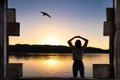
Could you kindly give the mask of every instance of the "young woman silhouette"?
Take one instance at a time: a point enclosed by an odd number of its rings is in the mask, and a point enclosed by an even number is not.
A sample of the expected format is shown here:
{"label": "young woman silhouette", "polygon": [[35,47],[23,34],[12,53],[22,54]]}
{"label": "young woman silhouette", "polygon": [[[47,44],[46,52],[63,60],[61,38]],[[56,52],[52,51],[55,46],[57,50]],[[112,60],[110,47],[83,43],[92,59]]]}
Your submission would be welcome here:
{"label": "young woman silhouette", "polygon": [[[78,70],[81,76],[81,78],[82,78],[86,77],[84,75],[84,65],[82,59],[83,54],[88,43],[88,40],[80,36],[75,36],[69,40],[68,41],[69,46],[72,48],[73,58],[74,62],[73,63],[73,77],[76,78],[77,78],[78,72]],[[79,38],[84,40],[85,41],[83,46],[81,45],[81,41],[78,39],[77,41],[76,39],[75,46],[72,44],[72,40],[76,38]]]}

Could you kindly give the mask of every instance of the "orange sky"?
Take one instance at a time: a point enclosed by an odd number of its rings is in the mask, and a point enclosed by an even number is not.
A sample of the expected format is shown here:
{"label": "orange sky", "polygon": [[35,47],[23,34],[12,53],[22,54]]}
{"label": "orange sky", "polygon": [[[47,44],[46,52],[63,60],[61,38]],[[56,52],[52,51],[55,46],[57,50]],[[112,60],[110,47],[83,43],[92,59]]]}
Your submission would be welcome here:
{"label": "orange sky", "polygon": [[[8,2],[10,8],[16,8],[16,16],[17,22],[20,22],[20,36],[18,37],[9,37],[9,43],[10,45],[21,44],[35,44],[42,45],[46,44],[57,45],[64,45],[68,46],[67,41],[74,36],[79,35],[84,37],[88,39],[89,41],[88,47],[96,47],[104,49],[108,49],[109,47],[109,37],[103,36],[103,23],[106,19],[106,13],[105,9],[112,6],[112,0],[69,0],[69,2],[66,0],[36,0],[36,2],[33,0],[29,0],[29,2],[28,4],[28,0],[9,0],[9,4]],[[40,12],[40,11],[44,11],[51,15],[53,17],[51,18],[47,18],[49,17],[43,16]]]}

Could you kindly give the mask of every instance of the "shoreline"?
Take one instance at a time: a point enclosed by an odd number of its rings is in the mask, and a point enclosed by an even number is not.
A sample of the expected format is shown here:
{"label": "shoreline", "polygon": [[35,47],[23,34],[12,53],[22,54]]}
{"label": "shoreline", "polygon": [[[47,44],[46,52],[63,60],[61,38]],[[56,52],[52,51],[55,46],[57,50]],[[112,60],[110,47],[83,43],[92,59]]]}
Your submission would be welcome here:
{"label": "shoreline", "polygon": [[[72,49],[70,47],[61,45],[57,46],[58,45],[24,45],[18,44],[20,45],[9,45],[9,53],[14,53],[12,52],[19,53],[72,53]],[[97,48],[93,47],[87,47],[85,51],[85,53],[109,53],[109,49],[104,50],[104,49]]]}

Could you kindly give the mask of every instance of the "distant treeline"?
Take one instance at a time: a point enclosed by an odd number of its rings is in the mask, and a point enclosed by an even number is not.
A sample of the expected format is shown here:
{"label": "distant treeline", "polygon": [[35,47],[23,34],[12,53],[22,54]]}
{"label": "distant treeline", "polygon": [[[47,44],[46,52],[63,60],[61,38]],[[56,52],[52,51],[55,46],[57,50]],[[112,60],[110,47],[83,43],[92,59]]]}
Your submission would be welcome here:
{"label": "distant treeline", "polygon": [[[16,52],[21,53],[71,53],[72,51],[70,47],[59,45],[60,46],[54,45],[34,45],[22,44],[19,44],[15,45],[9,45],[9,52],[11,53],[15,52],[18,53]],[[85,53],[109,53],[109,50],[104,50],[99,48],[87,47],[85,51]]]}

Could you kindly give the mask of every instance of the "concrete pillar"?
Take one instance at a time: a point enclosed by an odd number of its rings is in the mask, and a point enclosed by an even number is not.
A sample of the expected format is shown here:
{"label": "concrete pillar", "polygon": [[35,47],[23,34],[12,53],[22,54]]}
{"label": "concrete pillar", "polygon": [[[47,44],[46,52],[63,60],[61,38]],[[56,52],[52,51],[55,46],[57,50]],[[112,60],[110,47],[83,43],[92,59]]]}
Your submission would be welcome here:
{"label": "concrete pillar", "polygon": [[114,55],[115,53],[114,57],[114,61],[115,75],[115,79],[120,79],[120,0],[115,0],[114,4],[115,2],[115,21],[116,29],[115,34],[115,38],[114,43],[115,41],[114,46]]}
{"label": "concrete pillar", "polygon": [[6,69],[7,65],[6,60],[7,53],[6,55],[7,50],[6,39],[7,36],[5,35],[7,34],[6,31],[6,12],[7,4],[7,0],[0,0],[0,80],[5,80],[6,76]]}

